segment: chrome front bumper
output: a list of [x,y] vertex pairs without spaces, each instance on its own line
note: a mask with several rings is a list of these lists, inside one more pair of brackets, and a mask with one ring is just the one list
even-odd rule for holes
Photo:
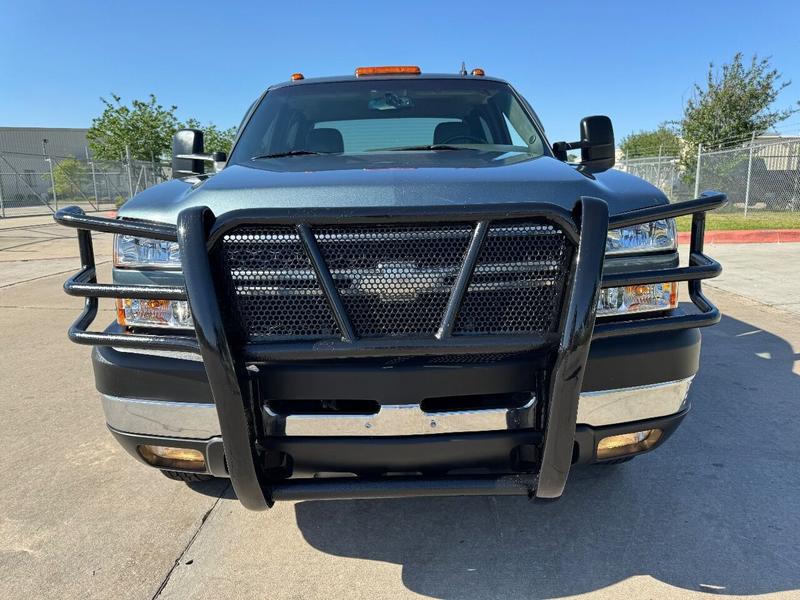
[[[419,405],[384,405],[378,413],[371,415],[293,415],[282,418],[284,429],[280,434],[290,436],[396,436],[509,430],[530,426],[520,421],[520,409],[494,409],[430,413],[423,412]],[[101,394],[103,406],[108,424],[116,430],[144,435],[200,439],[207,439],[221,434],[214,404],[155,401],[125,398]],[[582,393],[579,400],[577,423],[581,425],[605,426],[667,416],[680,412],[687,406],[687,396],[693,377],[680,380],[636,387]],[[524,408],[529,408],[536,401],[533,397]]]

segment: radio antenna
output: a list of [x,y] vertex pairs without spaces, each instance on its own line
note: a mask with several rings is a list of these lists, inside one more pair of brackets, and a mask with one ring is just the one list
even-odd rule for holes
[[467,72],[465,64],[465,61],[462,61],[462,62],[461,68],[459,74],[463,77],[467,76]]

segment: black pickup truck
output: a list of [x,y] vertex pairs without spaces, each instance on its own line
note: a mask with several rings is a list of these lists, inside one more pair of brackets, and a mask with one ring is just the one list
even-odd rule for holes
[[[689,386],[699,366],[700,328],[717,323],[721,315],[701,291],[701,280],[718,275],[721,266],[703,253],[704,213],[725,203],[724,194],[709,192],[694,200],[672,205],[657,187],[613,168],[615,152],[611,120],[599,115],[581,120],[579,141],[550,143],[532,107],[508,83],[482,73],[422,74],[418,67],[368,67],[351,76],[307,79],[299,73],[265,91],[246,112],[230,154],[204,154],[202,131],[181,129],[173,140],[173,180],[148,189],[126,202],[115,219],[86,214],[74,207],[57,212],[57,222],[77,229],[82,269],[65,283],[67,293],[86,298],[85,308],[68,333],[73,342],[91,345],[96,383],[111,432],[132,455],[178,480],[229,477],[242,504],[262,510],[279,500],[498,494],[550,499],[561,497],[572,464],[624,462],[663,443],[687,414]],[[97,283],[91,231],[114,233],[113,283]],[[675,216],[693,214],[688,266],[679,266]],[[98,313],[98,298],[115,298],[117,320],[101,331],[88,329]],[[688,302],[678,305],[679,282],[688,281]],[[570,149],[581,153],[580,162],[567,162]]]

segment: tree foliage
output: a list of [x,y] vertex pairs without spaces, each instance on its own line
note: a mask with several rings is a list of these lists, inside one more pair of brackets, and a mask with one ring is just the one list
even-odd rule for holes
[[674,156],[678,154],[681,148],[680,139],[673,127],[663,122],[656,130],[642,130],[625,136],[621,141],[620,146],[626,158],[632,158],[648,156],[670,155]]
[[748,65],[744,61],[742,53],[737,53],[730,64],[724,64],[719,72],[710,63],[705,85],[695,84],[693,96],[686,103],[680,127],[681,135],[685,143],[681,162],[687,175],[693,179],[698,145],[702,144],[705,149],[714,149],[746,141],[753,133],[759,135],[800,110],[800,104],[777,110],[773,106],[780,92],[790,85],[791,81],[781,81],[782,76],[771,64],[769,59],[754,55]]
[[205,125],[201,125],[200,121],[191,117],[181,126],[185,128],[203,129],[204,139],[204,152],[208,153],[217,152],[224,152],[229,155],[237,131],[235,127],[231,127],[226,129],[220,129],[214,124],[210,122]]
[[169,154],[171,146],[171,139],[178,127],[178,121],[175,115],[176,106],[165,107],[158,103],[156,96],[150,93],[148,101],[134,100],[129,105],[123,104],[120,96],[111,93],[111,100],[100,98],[105,107],[102,114],[93,120],[87,135],[90,147],[96,158],[108,160],[119,160],[125,156],[126,146],[130,149],[131,159],[148,161],[159,159],[162,155]]
[[65,158],[53,165],[53,178],[55,185],[56,197],[63,199],[76,199],[82,196],[82,188],[83,180],[88,174],[85,164],[74,158]]

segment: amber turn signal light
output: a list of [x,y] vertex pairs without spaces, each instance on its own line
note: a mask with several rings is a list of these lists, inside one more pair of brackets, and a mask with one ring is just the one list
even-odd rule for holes
[[421,69],[417,66],[376,66],[374,67],[360,67],[355,70],[355,75],[358,77],[367,76],[404,74],[409,75],[417,75],[421,74]]
[[187,471],[205,471],[205,459],[203,453],[199,450],[187,448],[168,447],[152,445],[139,445],[138,450],[140,455],[145,461],[151,465],[159,468],[176,469]]
[[606,437],[600,440],[597,445],[596,458],[600,460],[615,458],[625,456],[642,452],[651,448],[660,440],[662,433],[662,429],[651,429],[641,431],[628,433]]

